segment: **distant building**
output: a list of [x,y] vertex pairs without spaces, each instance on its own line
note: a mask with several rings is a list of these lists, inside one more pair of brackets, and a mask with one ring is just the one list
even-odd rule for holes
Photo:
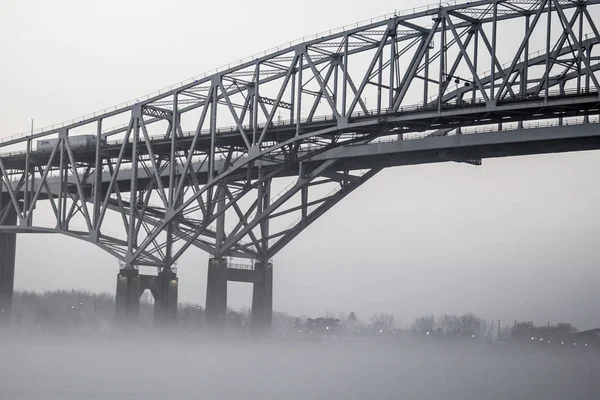
[[353,335],[358,333],[359,327],[359,322],[354,312],[351,312],[348,317],[348,318],[345,323],[345,330],[347,334]]
[[569,342],[577,343],[578,345],[582,345],[595,346],[600,347],[600,328],[593,329],[574,333],[568,335]]

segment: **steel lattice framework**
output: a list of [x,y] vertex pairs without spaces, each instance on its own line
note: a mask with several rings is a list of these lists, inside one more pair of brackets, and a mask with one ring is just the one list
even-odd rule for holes
[[[387,166],[399,164],[392,156],[350,161],[339,155],[355,146],[386,140],[403,140],[469,134],[469,127],[487,127],[494,130],[523,129],[534,120],[591,123],[599,109],[600,35],[592,17],[600,0],[483,0],[463,4],[435,6],[382,18],[307,40],[231,66],[131,104],[27,136],[2,141],[0,147],[20,150],[0,157],[2,184],[0,230],[14,232],[61,233],[94,243],[129,265],[172,266],[191,245],[218,257],[231,256],[267,260],[334,205]],[[33,222],[39,200],[47,200],[53,216],[47,227]],[[80,133],[95,134],[95,145],[75,146],[68,138]],[[466,154],[439,160],[477,163],[481,160]],[[36,147],[36,139],[58,138],[49,149]],[[276,188],[280,177],[291,177],[291,183]],[[16,226],[5,222],[16,212]],[[529,50],[534,44],[543,50],[535,54]]]

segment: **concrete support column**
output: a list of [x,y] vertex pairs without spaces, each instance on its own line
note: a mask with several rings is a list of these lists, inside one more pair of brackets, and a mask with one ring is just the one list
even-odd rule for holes
[[206,304],[205,313],[208,324],[212,327],[225,328],[227,305],[227,263],[225,259],[218,259],[212,258],[209,260],[206,299]]
[[[7,325],[10,320],[10,315],[12,307],[14,284],[15,256],[16,254],[16,233],[3,233],[0,233],[0,325]],[[12,212],[6,217],[3,225],[12,225],[16,224],[16,213]]]
[[122,326],[127,325],[132,325],[136,323],[139,317],[140,301],[140,296],[141,292],[140,287],[140,279],[138,271],[132,268],[121,269],[117,277],[117,284],[115,302],[115,315],[117,324]]
[[270,338],[272,329],[273,295],[273,275],[272,264],[267,262],[257,262],[254,269],[262,275],[261,282],[253,284],[253,292],[251,318],[253,336],[258,336]]
[[175,324],[177,320],[178,290],[178,279],[174,271],[169,268],[164,268],[158,275],[155,280],[156,284],[156,292],[154,293],[154,325],[160,325],[171,326]]

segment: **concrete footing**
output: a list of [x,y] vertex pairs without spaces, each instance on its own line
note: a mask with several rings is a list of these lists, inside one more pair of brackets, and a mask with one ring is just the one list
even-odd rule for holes
[[227,261],[221,258],[217,259],[213,258],[209,260],[207,279],[206,301],[205,314],[208,325],[214,329],[225,329],[227,305]]
[[141,293],[140,278],[138,271],[132,268],[121,269],[117,277],[117,282],[115,302],[115,319],[117,324],[121,326],[128,326],[134,324],[138,321],[140,305],[140,295]]
[[177,320],[178,290],[178,279],[174,271],[169,268],[164,268],[154,280],[156,287],[151,290],[154,298],[154,324],[160,326],[171,326],[175,324]]
[[225,329],[227,309],[227,281],[253,283],[251,322],[252,335],[256,337],[270,337],[272,325],[273,297],[272,293],[273,285],[273,277],[272,264],[265,262],[256,262],[253,269],[228,268],[226,259],[209,259],[206,306],[205,315],[210,328],[217,331]]
[[[14,286],[15,257],[16,253],[16,233],[0,233],[0,326],[9,324],[12,306]],[[16,213],[11,213],[5,218],[4,225],[12,225],[16,224]]]
[[117,285],[115,309],[116,321],[119,326],[131,326],[136,324],[139,318],[140,304],[140,296],[146,290],[150,290],[154,299],[154,324],[158,326],[171,326],[175,324],[177,319],[178,291],[178,279],[174,271],[169,268],[165,268],[159,272],[157,276],[149,275],[140,275],[137,269],[130,268],[121,269],[117,277]]
[[253,282],[253,290],[251,323],[252,333],[253,336],[270,337],[272,328],[273,296],[273,272],[271,263],[261,262],[255,263],[255,269],[262,277],[261,282]]

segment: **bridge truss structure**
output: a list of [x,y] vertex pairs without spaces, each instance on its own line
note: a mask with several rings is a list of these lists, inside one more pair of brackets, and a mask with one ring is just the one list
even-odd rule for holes
[[[226,67],[133,102],[28,135],[4,139],[0,146],[11,153],[1,154],[0,232],[60,233],[96,244],[128,266],[172,267],[191,245],[219,258],[236,257],[267,261],[334,205],[388,166],[448,161],[480,164],[482,158],[512,155],[599,148],[596,134],[562,140],[558,137],[519,140],[539,126],[565,127],[595,125],[600,107],[600,35],[596,24],[600,0],[483,0],[460,4],[443,4],[382,17],[300,41]],[[81,147],[71,138],[83,134],[94,135],[94,142]],[[51,146],[41,147],[38,141],[50,139]],[[477,136],[476,145],[462,145]]]

